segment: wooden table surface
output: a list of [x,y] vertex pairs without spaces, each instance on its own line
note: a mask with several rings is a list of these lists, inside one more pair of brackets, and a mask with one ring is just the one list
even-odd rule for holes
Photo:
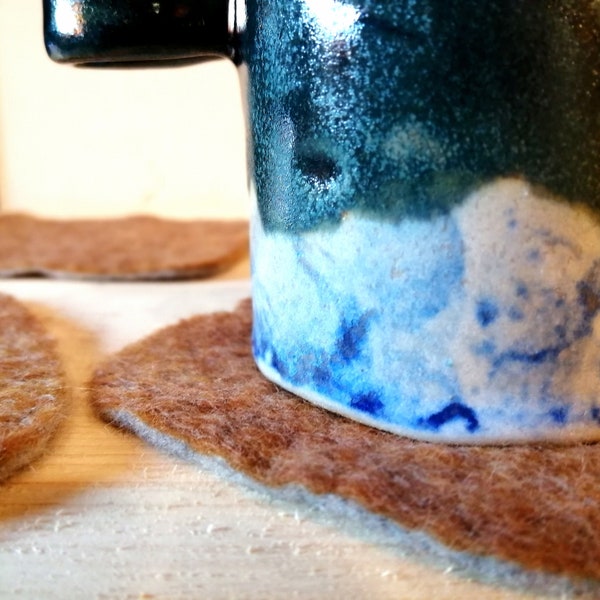
[[61,599],[173,599],[278,598],[461,599],[512,600],[541,597],[474,582],[454,570],[430,567],[425,561],[373,543],[287,504],[273,504],[265,495],[250,491],[198,467],[159,452],[132,435],[118,431],[93,417],[86,402],[85,384],[99,359],[163,326],[197,313],[231,308],[250,293],[247,261],[220,277],[205,282],[163,283],[91,283],[35,279],[0,280],[0,290],[24,301],[57,338],[73,394],[68,422],[45,457],[0,486],[0,598]]

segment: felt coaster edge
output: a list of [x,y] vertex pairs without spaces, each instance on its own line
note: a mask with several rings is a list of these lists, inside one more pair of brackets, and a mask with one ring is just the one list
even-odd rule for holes
[[[170,281],[208,278],[229,270],[248,256],[249,222],[247,218],[222,219],[210,218],[179,219],[155,215],[133,214],[116,217],[63,218],[41,217],[29,213],[16,212],[3,214],[0,219],[0,230],[12,226],[16,232],[13,240],[9,235],[8,245],[0,244],[0,278],[38,277],[54,279],[93,281]],[[96,246],[103,246],[113,228],[108,255],[113,255],[107,262],[104,258],[90,262],[72,261],[69,255],[62,256],[73,245],[76,235],[97,238]],[[164,242],[165,236],[173,238],[174,227],[184,241],[183,246],[175,244],[167,254],[160,252],[160,260],[155,252],[149,252],[149,246],[159,247],[156,242],[151,243],[149,236],[154,235]],[[49,260],[46,251],[50,237],[60,235],[62,239],[60,260],[56,262],[56,256]],[[15,246],[20,239],[25,248],[15,254]],[[131,244],[132,231],[143,244]],[[27,242],[35,234],[41,238],[36,244]],[[127,244],[127,261],[123,262],[123,244]],[[197,250],[190,251],[192,238]],[[86,253],[85,243],[81,252]]]
[[[8,429],[0,438],[0,485],[48,453],[52,444],[68,418],[71,398],[68,382],[56,338],[50,333],[45,325],[30,309],[25,302],[5,292],[0,292],[0,299],[2,306],[3,318],[8,317],[23,336],[23,347],[25,351],[32,352],[33,370],[38,371],[35,375],[30,371],[19,369],[19,374],[25,378],[19,382],[30,384],[23,387],[29,400],[26,406],[22,406],[16,394],[17,401],[16,416],[26,422],[26,426],[16,425],[8,419]],[[9,396],[3,396],[0,402],[7,399],[10,407],[11,379],[1,381],[8,383]],[[8,349],[11,350],[14,345],[9,333]],[[40,386],[36,386],[35,380],[45,382]],[[2,353],[0,360],[11,357]],[[0,335],[0,346],[5,343]]]
[[[5,458],[0,465],[0,485],[6,482],[13,476],[27,468],[27,467],[47,454],[51,446],[67,418],[66,412],[57,411],[47,428],[42,438],[38,438],[38,442],[35,447],[30,447],[28,451],[20,451],[7,460]],[[66,401],[56,399],[62,408],[66,405]]]
[[213,265],[207,265],[200,267],[173,269],[167,269],[159,271],[149,271],[132,274],[90,273],[83,271],[73,271],[49,269],[33,267],[19,268],[0,270],[0,278],[10,279],[31,277],[35,278],[54,279],[69,281],[114,282],[140,282],[147,281],[151,282],[174,281],[183,281],[195,279],[204,279],[227,271],[245,258],[247,252],[243,247],[235,256],[231,255],[227,260]]
[[295,511],[300,510],[305,517],[318,523],[334,527],[359,540],[374,544],[401,557],[422,562],[438,571],[451,573],[463,579],[473,579],[484,584],[501,587],[517,592],[543,594],[563,599],[575,597],[584,600],[596,600],[600,594],[600,581],[574,578],[544,571],[527,569],[518,564],[492,556],[477,555],[466,551],[455,550],[420,530],[411,530],[388,518],[370,511],[353,501],[331,493],[317,494],[298,484],[288,484],[277,487],[266,485],[231,466],[225,458],[218,455],[201,454],[182,440],[154,428],[136,415],[121,409],[103,409],[94,403],[93,408],[99,418],[113,426],[132,433],[164,454],[179,458],[238,487],[247,493],[258,495],[260,499],[284,509]]

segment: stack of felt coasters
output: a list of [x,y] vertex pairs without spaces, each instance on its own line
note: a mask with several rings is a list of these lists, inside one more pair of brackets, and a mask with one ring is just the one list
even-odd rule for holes
[[[229,267],[247,254],[248,226],[247,221],[177,221],[145,216],[109,219],[69,220],[44,219],[22,214],[1,214],[0,219],[0,277],[35,275],[64,278],[98,280],[170,280],[209,277]],[[66,415],[67,388],[54,342],[34,316],[18,300],[0,294],[0,480],[5,479],[41,455],[48,446]]]

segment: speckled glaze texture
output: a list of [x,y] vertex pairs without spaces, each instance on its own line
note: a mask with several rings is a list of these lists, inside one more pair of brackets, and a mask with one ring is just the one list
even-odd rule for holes
[[256,212],[252,235],[255,358],[264,375],[311,401],[383,429],[430,440],[479,443],[548,440],[564,442],[600,439],[600,333],[596,324],[600,298],[600,12],[592,0],[549,1],[335,0],[249,0],[241,52],[249,73],[249,100]]

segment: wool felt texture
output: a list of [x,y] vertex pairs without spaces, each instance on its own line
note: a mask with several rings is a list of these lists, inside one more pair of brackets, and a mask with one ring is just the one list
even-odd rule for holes
[[64,220],[38,218],[25,214],[6,214],[0,216],[0,276],[40,275],[65,278],[125,280],[130,279],[185,279],[209,276],[230,266],[247,253],[248,239],[248,225],[247,221],[172,220],[140,215],[110,219]]
[[422,532],[446,549],[473,557],[474,564],[484,557],[530,572],[594,586],[600,581],[600,445],[549,446],[537,445],[490,447],[440,445],[403,438],[359,424],[310,404],[266,380],[255,367],[251,354],[251,304],[246,300],[234,312],[199,315],[166,328],[108,358],[96,371],[90,386],[91,400],[97,413],[108,422],[129,429],[154,444],[190,459],[196,456],[220,457],[231,467],[267,488],[280,491],[294,485],[308,491],[315,501],[333,495],[383,518],[393,527]]
[[54,342],[34,316],[16,300],[9,296],[0,293],[0,481],[5,479],[37,458],[43,453],[65,418],[67,403],[67,389],[61,364]]

